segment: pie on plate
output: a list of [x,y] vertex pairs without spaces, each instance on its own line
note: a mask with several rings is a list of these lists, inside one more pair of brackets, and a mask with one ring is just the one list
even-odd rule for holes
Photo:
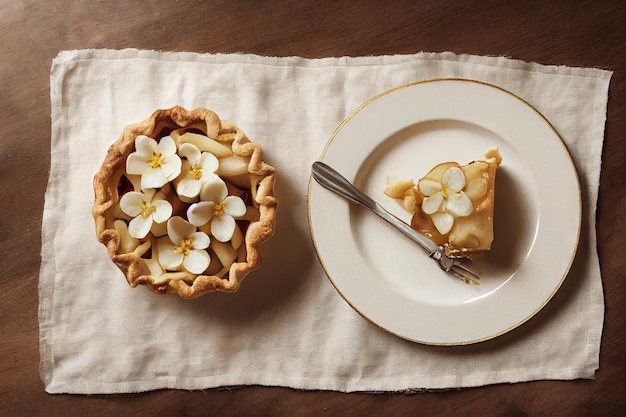
[[340,123],[329,139],[318,159],[337,170],[349,181],[405,222],[410,223],[412,216],[403,206],[403,200],[393,201],[384,193],[387,176],[419,180],[440,162],[455,161],[461,164],[480,158],[484,150],[496,145],[504,158],[498,167],[494,214],[494,240],[490,250],[472,258],[481,285],[466,285],[458,279],[453,279],[418,248],[367,210],[329,192],[314,180],[310,181],[308,213],[312,240],[324,271],[340,296],[358,313],[377,326],[405,339],[431,345],[464,345],[494,338],[520,326],[542,309],[559,289],[571,266],[579,240],[581,220],[580,188],[574,163],[557,131],[542,114],[518,96],[497,86],[467,79],[436,79],[415,82],[388,90],[365,102]]

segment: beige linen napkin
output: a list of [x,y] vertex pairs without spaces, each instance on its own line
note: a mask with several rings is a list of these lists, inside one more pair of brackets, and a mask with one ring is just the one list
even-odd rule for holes
[[[595,216],[610,71],[542,65],[504,58],[436,53],[375,57],[308,59],[295,57],[279,58],[244,55],[210,55],[132,50],[62,51],[51,64],[52,129],[50,174],[43,215],[39,318],[42,378],[49,393],[111,393],[144,391],[162,388],[198,389],[249,384],[344,391],[386,391],[446,388],[543,379],[593,378],[598,365],[604,306],[600,272],[596,249]],[[435,77],[457,77],[475,79],[501,86],[528,101],[547,117],[562,136],[576,164],[581,179],[584,213],[581,243],[572,270],[554,299],[535,317],[517,329],[496,339],[470,346],[436,347],[407,342],[380,329],[356,314],[336,292],[317,261],[308,230],[306,195],[311,165],[340,121],[366,100],[395,86]],[[240,126],[252,140],[263,145],[265,158],[278,172],[276,191],[280,204],[276,235],[265,247],[264,267],[247,277],[237,294],[210,294],[188,302],[175,296],[157,296],[144,287],[131,289],[95,237],[91,208],[93,200],[92,179],[110,146],[126,125],[146,119],[155,109],[175,106],[209,108]]]

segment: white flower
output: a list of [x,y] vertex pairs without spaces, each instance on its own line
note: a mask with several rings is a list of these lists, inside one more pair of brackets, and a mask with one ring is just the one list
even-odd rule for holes
[[177,149],[174,140],[169,136],[164,136],[158,143],[154,140],[144,135],[138,135],[135,140],[135,151],[128,156],[126,163],[126,170],[128,174],[137,175],[141,175],[141,188],[144,189],[161,187],[168,182],[174,179],[180,174],[182,162],[180,158],[176,153]]
[[463,191],[466,181],[463,171],[458,167],[451,167],[445,171],[440,182],[429,178],[422,179],[418,184],[419,190],[426,196],[422,202],[422,210],[431,217],[436,228],[443,235],[447,234],[451,229],[454,223],[455,218],[469,216],[473,210],[473,206],[471,201]]
[[216,156],[208,152],[201,152],[198,147],[190,143],[184,143],[180,146],[179,155],[186,158],[182,163],[182,174],[176,189],[178,194],[184,197],[190,198],[194,198],[199,195],[203,184],[216,176],[215,172],[219,166],[219,162]]
[[206,233],[197,230],[195,226],[186,221],[181,217],[176,216],[169,219],[167,224],[168,236],[163,237],[158,239],[157,243],[159,263],[169,270],[178,270],[182,264],[184,269],[193,274],[200,274],[206,270],[210,263],[210,256],[205,249],[209,247],[210,239]]
[[133,218],[130,222],[128,227],[129,233],[132,237],[139,239],[145,238],[154,223],[162,223],[168,220],[172,213],[172,206],[165,198],[164,192],[158,192],[154,189],[147,189],[142,192],[132,191],[125,193],[120,200],[120,207],[123,212]]
[[222,180],[214,180],[207,183],[203,188],[201,194],[201,202],[193,204],[187,209],[187,215],[189,222],[198,227],[202,226],[210,221],[210,227],[211,233],[219,242],[227,242],[232,238],[236,224],[234,218],[243,216],[246,212],[246,206],[243,200],[237,196],[229,196],[226,185]]

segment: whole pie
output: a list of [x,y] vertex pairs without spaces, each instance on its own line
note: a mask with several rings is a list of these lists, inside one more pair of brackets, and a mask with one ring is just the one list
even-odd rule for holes
[[194,298],[206,293],[218,291],[236,292],[246,275],[261,265],[261,246],[273,235],[278,202],[273,194],[275,169],[263,161],[261,145],[252,142],[234,123],[220,119],[213,111],[201,108],[188,111],[178,106],[170,109],[156,110],[147,120],[125,127],[119,139],[112,144],[100,169],[94,177],[95,201],[93,207],[97,238],[106,246],[111,259],[125,275],[130,286],[145,285],[157,293],[174,293],[184,298]]
[[493,226],[496,171],[502,160],[497,146],[486,150],[483,160],[474,161],[464,165],[454,162],[446,162],[437,165],[415,184],[412,180],[405,180],[389,177],[385,191],[388,196],[403,200],[404,208],[412,214],[411,227],[445,248],[446,254],[451,257],[469,257],[491,249],[491,245],[494,239]]

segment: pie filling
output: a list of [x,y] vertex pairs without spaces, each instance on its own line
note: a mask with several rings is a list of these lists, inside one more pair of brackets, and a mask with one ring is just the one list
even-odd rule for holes
[[495,181],[496,170],[502,160],[497,146],[486,150],[483,160],[474,161],[464,165],[454,162],[449,162],[438,164],[416,183],[412,181],[391,177],[387,177],[387,185],[384,191],[388,196],[402,201],[404,208],[412,214],[411,227],[445,248],[447,255],[453,257],[468,257],[489,250],[494,239],[493,224]]

